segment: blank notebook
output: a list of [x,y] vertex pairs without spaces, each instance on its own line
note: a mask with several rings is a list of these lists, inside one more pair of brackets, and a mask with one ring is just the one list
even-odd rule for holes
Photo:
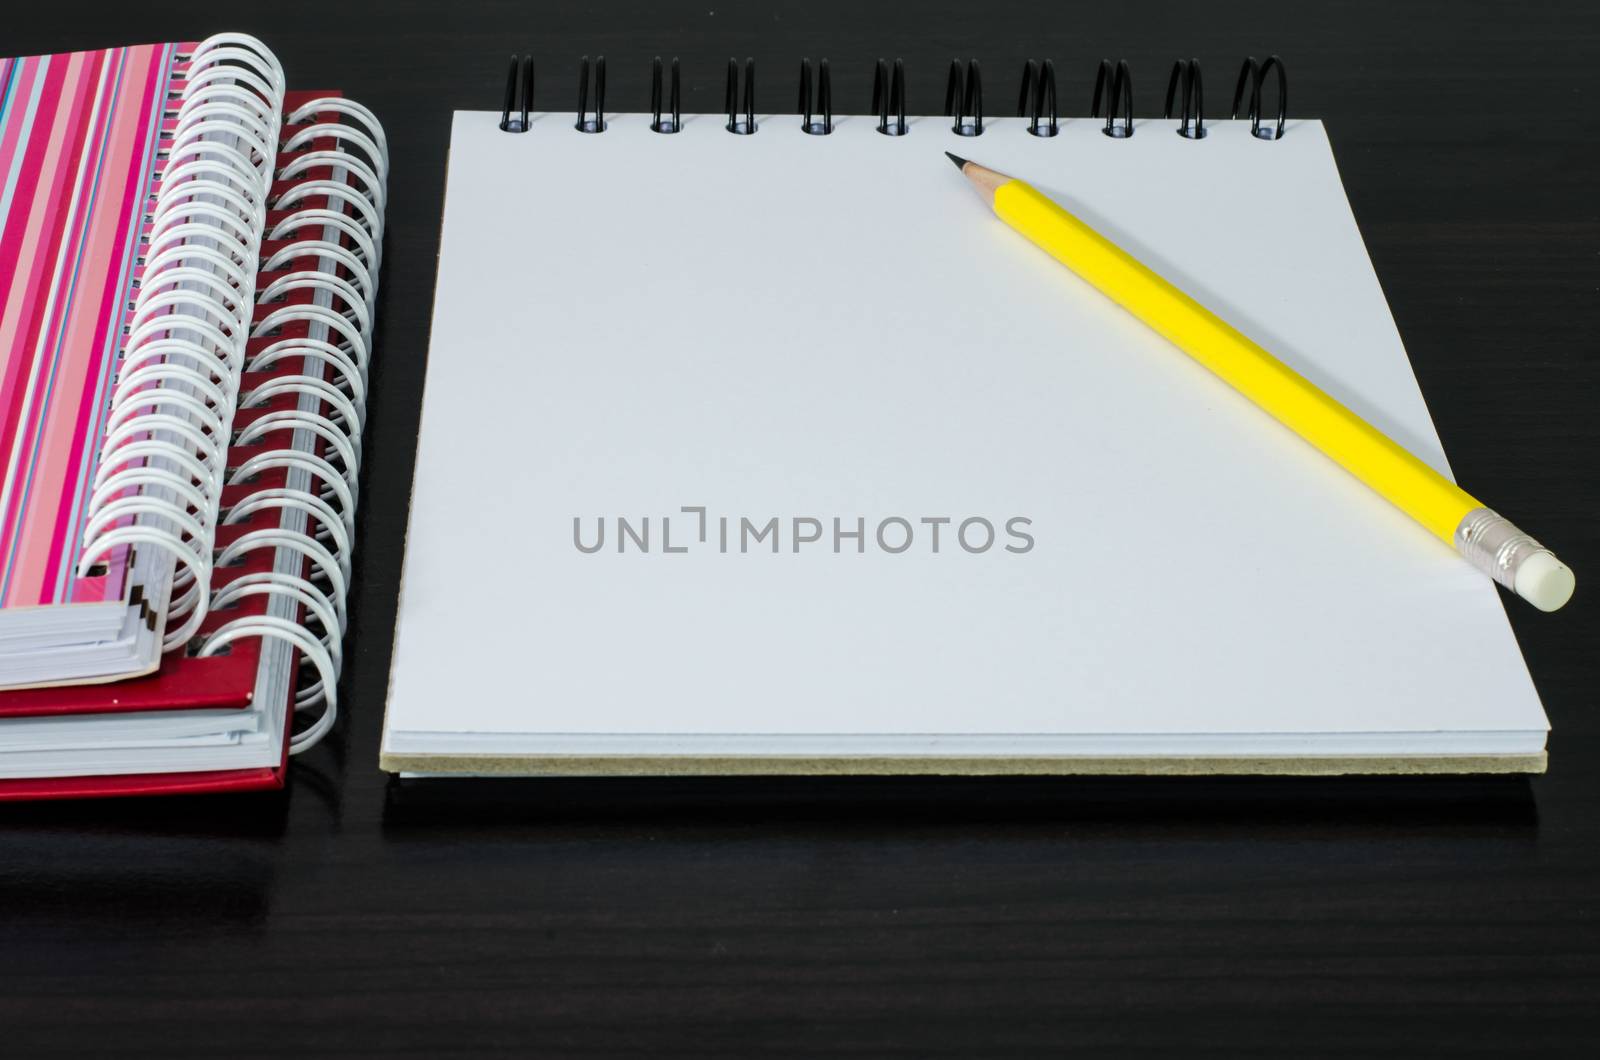
[[840,117],[830,135],[805,135],[797,117],[763,116],[754,135],[730,135],[723,115],[686,116],[678,134],[652,132],[650,115],[608,114],[604,133],[579,133],[570,114],[535,114],[526,133],[501,132],[498,113],[455,114],[434,318],[382,757],[384,769],[411,774],[1479,772],[1543,770],[1547,722],[1493,584],[1476,569],[1096,291],[994,219],[942,153],[951,150],[1027,180],[1106,233],[1439,469],[1447,463],[1317,121],[1291,121],[1280,140],[1253,138],[1248,121],[1211,122],[1204,140],[1175,136],[1176,121],[1137,120],[1131,138],[1108,138],[1097,120],[1063,120],[1057,137],[1030,136],[1022,119],[991,119],[980,138],[954,136],[949,118],[912,118],[906,136],[881,136],[875,118]]

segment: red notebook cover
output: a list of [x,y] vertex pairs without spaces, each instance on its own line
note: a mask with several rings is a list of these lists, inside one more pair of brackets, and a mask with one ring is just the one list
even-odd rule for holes
[[[166,653],[155,673],[120,682],[0,691],[0,718],[196,709],[245,709],[251,705],[263,643],[257,637],[232,642],[229,654],[200,658],[181,648]],[[232,770],[15,779],[0,779],[0,800],[231,791],[282,787],[289,741],[285,734],[283,759],[274,766]],[[272,569],[275,550],[260,549],[247,553],[241,563],[213,570],[212,592],[239,577]],[[245,596],[237,607],[210,613],[198,633],[202,637],[229,622],[268,610],[267,596]],[[280,512],[267,508],[238,523],[218,526],[215,545],[219,551],[247,532],[276,525]],[[288,474],[280,469],[263,473],[257,480],[224,489],[221,507],[227,509],[258,490],[281,488]],[[271,412],[293,410],[298,399],[286,393],[258,407],[236,411],[233,423],[237,432]],[[239,393],[246,393],[277,376],[299,375],[303,369],[296,358],[285,358],[266,371],[244,374]],[[272,336],[248,341],[246,362],[264,347],[287,337],[305,337],[309,324],[294,321]],[[269,199],[275,202],[296,183],[333,178],[333,169],[319,166],[273,188]],[[313,99],[340,96],[338,91],[299,91],[285,94],[285,114]],[[256,308],[256,320],[287,305],[311,302],[313,292],[297,289],[280,302]],[[334,149],[334,140],[316,140],[301,151],[279,154],[276,164],[279,171],[305,152]],[[303,261],[292,261],[276,272],[257,272],[257,290],[263,289],[282,273],[312,266]],[[292,210],[341,208],[324,196],[298,200]],[[264,443],[230,449],[228,467],[236,467]],[[262,242],[261,257],[264,262],[291,240]],[[272,209],[267,215],[267,232],[292,212]]]

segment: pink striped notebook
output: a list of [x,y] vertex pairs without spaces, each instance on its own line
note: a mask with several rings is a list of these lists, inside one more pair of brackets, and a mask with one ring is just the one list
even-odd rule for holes
[[[159,649],[163,591],[142,581],[171,581],[171,559],[140,573],[126,544],[107,552],[80,577],[91,487],[95,482],[119,353],[137,285],[140,241],[165,162],[157,150],[171,83],[191,45],[163,44],[0,60],[0,440],[5,476],[0,496],[0,644],[38,652],[129,639],[130,660],[110,663],[124,673],[151,669]],[[72,619],[35,609],[76,605]]]

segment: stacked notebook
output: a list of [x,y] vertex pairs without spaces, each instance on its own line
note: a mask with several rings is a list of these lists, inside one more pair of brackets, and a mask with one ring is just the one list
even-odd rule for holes
[[[527,105],[528,71],[514,69],[504,110],[455,114],[431,346],[381,762],[399,774],[1522,772],[1544,769],[1547,722],[1492,582],[1386,502],[981,208],[946,150],[1031,182],[1440,470],[1448,465],[1317,120],[1276,120],[1260,98],[1231,121],[1193,95],[1182,118],[1136,118],[1114,89],[1111,118],[1057,118],[1052,77],[1024,115],[905,116],[902,72],[880,76],[874,115],[830,115],[826,66],[806,64],[799,79],[805,114],[762,112],[730,70],[727,113],[680,115],[658,65],[654,113],[612,113],[587,93],[583,113]],[[1061,73],[1062,98],[1091,99],[1092,69]]]
[[279,786],[287,753],[314,744],[334,721],[387,175],[383,130],[365,107],[328,92],[287,92],[280,63],[259,40],[226,33],[204,41],[0,60],[0,455],[6,470],[0,501],[0,798]]

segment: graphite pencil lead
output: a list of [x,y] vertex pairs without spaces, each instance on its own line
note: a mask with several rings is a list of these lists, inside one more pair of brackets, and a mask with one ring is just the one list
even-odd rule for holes
[[953,163],[958,169],[963,168],[968,161],[950,152],[946,151],[945,154]]

